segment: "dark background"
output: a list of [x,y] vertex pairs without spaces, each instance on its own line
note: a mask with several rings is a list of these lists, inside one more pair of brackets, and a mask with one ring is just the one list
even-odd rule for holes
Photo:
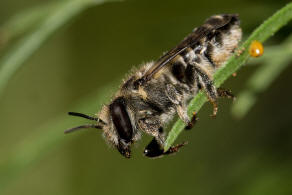
[[[193,130],[182,133],[176,143],[186,140],[190,143],[176,155],[154,160],[142,157],[143,147],[152,139],[146,136],[135,146],[132,159],[125,159],[115,150],[106,145],[100,132],[85,131],[67,136],[59,142],[69,139],[65,144],[56,143],[49,146],[51,152],[44,151],[44,155],[26,166],[24,170],[14,170],[18,175],[5,186],[3,194],[103,194],[184,194],[217,195],[222,194],[257,195],[292,194],[292,156],[291,92],[290,87],[292,70],[289,66],[265,93],[259,94],[259,100],[246,117],[241,120],[234,119],[230,113],[231,101],[221,99],[217,119],[209,118],[212,107],[207,103],[199,114],[199,121]],[[119,81],[133,66],[158,58],[163,52],[173,47],[187,34],[211,15],[222,13],[239,13],[245,38],[265,19],[290,1],[280,0],[199,1],[189,0],[174,1],[156,0],[139,0],[105,4],[88,9],[52,36],[25,64],[11,79],[0,100],[0,158],[6,158],[11,155],[14,148],[29,137],[36,135],[46,135],[47,132],[40,132],[41,127],[57,117],[66,117],[67,111],[78,111],[90,114],[98,112],[98,105],[80,110],[72,110],[78,102],[87,103],[83,99],[91,94],[99,94],[106,90],[115,91],[107,88],[108,84]],[[46,2],[42,0],[1,0],[0,5],[0,24],[5,22],[8,18],[22,10]],[[239,72],[237,77],[229,79],[224,85],[236,94],[240,92],[245,82],[257,67],[253,66],[246,66]],[[266,46],[276,44],[286,38],[292,29],[291,23],[270,39]],[[71,117],[68,122],[60,128],[55,128],[53,122],[46,129],[55,129],[63,138],[63,130],[86,121]],[[40,142],[33,147],[43,147],[37,136],[27,143]],[[28,155],[34,152],[32,148],[28,150]]]

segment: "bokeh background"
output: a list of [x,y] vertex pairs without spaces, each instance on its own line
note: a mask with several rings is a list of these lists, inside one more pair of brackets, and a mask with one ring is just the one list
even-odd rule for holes
[[[291,81],[292,67],[288,67],[264,93],[258,94],[258,100],[246,116],[240,120],[234,118],[230,111],[233,102],[226,100],[220,100],[220,109],[216,120],[209,117],[212,107],[207,103],[199,113],[199,121],[193,130],[181,133],[176,143],[186,140],[190,143],[176,155],[154,160],[143,157],[142,150],[152,138],[145,135],[133,150],[133,156],[130,160],[124,158],[115,150],[106,145],[102,137],[101,132],[90,130],[68,135],[62,134],[65,129],[88,122],[85,120],[68,116],[67,111],[76,111],[91,114],[97,113],[101,104],[110,101],[109,95],[114,92],[123,76],[135,65],[158,58],[163,52],[173,47],[196,26],[200,25],[208,16],[220,13],[239,13],[245,38],[265,19],[290,1],[280,0],[197,1],[193,0],[169,1],[159,0],[127,0],[123,2],[113,2],[91,7],[75,17],[50,37],[25,63],[10,80],[0,98],[0,194],[10,195],[23,194],[68,194],[72,195],[87,194],[180,194],[215,195],[223,194],[256,195],[292,194],[292,164]],[[47,0],[0,0],[0,26],[14,16],[26,9],[55,2]],[[237,77],[229,79],[224,86],[237,94],[245,87],[245,83],[258,66],[246,66],[239,71]],[[264,45],[279,45],[291,32],[292,26],[291,22]],[[14,39],[6,42],[0,50],[0,57],[5,55],[20,38],[27,34],[23,33]]]

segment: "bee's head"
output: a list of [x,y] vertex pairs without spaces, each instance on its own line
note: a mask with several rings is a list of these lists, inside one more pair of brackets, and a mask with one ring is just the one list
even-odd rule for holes
[[[103,116],[105,115],[112,119],[108,120],[103,120],[97,117],[93,117],[80,113],[73,112],[69,112],[69,115],[82,117],[91,120],[97,121],[97,124],[88,124],[79,126],[66,130],[65,133],[69,133],[77,130],[89,128],[93,128],[100,129],[104,130],[106,136],[108,134],[108,140],[113,143],[121,154],[127,158],[130,158],[131,154],[130,148],[132,143],[133,133],[133,128],[126,106],[125,99],[122,97],[117,97],[108,107],[107,105],[106,110]],[[103,118],[105,117],[100,117]]]

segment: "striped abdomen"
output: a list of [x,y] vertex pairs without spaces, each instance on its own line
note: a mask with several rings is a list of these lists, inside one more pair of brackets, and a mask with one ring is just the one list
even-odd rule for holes
[[[224,64],[231,55],[237,46],[241,38],[241,31],[238,20],[235,16],[229,23],[220,28],[213,30],[206,37],[201,38],[199,42],[189,47],[180,54],[175,57],[171,62],[171,71],[174,77],[180,82],[192,84],[194,81],[196,74],[194,70],[194,64],[205,74],[211,79],[214,73],[214,72]],[[224,16],[214,16],[208,21],[212,21],[212,18],[217,20],[224,19]],[[200,28],[211,28],[211,24],[207,22]]]

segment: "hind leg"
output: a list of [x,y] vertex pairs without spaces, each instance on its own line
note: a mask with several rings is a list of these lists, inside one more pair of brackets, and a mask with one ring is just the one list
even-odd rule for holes
[[185,128],[185,130],[189,130],[192,129],[198,119],[197,115],[194,111],[193,114],[192,118],[190,122]]
[[194,64],[195,71],[198,76],[196,78],[197,83],[198,83],[205,92],[209,100],[213,106],[213,112],[211,116],[214,117],[216,116],[218,109],[217,101],[218,95],[217,89],[213,83],[213,82],[208,74],[202,70],[199,66],[199,65]]
[[231,90],[229,90],[219,87],[217,90],[217,92],[220,98],[221,97],[226,98],[224,97],[235,100],[236,99],[234,95],[232,94]]

